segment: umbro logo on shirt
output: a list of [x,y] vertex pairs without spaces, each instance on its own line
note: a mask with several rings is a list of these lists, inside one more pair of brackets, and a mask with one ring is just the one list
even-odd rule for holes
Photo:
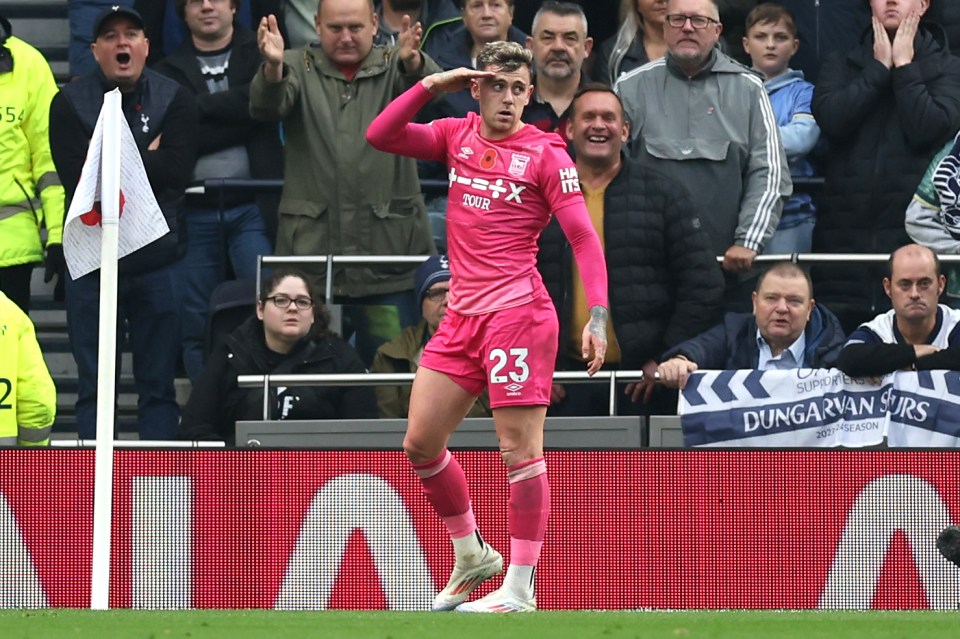
[[473,149],[467,146],[463,146],[457,156],[463,159],[469,159],[474,153]]

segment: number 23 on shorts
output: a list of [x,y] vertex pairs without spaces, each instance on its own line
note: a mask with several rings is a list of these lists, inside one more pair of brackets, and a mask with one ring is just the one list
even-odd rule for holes
[[528,348],[510,348],[508,352],[503,349],[497,348],[491,351],[488,359],[494,363],[490,370],[490,384],[503,384],[509,382],[524,383],[529,377],[530,372],[525,360],[528,354]]

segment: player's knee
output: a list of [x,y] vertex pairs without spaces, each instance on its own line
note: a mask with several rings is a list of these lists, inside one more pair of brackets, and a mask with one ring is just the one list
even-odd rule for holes
[[403,450],[410,462],[414,464],[422,464],[436,458],[442,451],[443,445],[438,446],[431,442],[425,442],[413,437],[406,435],[403,441]]
[[500,452],[501,460],[505,466],[510,467],[542,456],[542,452],[538,452],[532,449],[524,448],[507,448],[501,447]]

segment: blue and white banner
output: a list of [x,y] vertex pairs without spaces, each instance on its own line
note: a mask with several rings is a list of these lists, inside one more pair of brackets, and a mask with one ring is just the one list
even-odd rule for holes
[[893,375],[886,376],[877,383],[864,379],[853,378],[836,369],[796,369],[771,371],[746,370],[728,371],[705,371],[692,373],[681,395],[679,411],[686,446],[749,447],[863,447],[882,443],[887,433],[890,417],[889,405],[893,392]]
[[888,445],[892,447],[960,447],[960,371],[921,371],[894,373],[893,400],[891,407],[891,423],[888,432]]

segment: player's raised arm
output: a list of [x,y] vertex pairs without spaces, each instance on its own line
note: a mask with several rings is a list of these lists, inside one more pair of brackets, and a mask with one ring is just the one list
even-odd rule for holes
[[424,87],[434,95],[456,92],[470,87],[473,81],[496,76],[492,71],[484,71],[462,67],[430,75],[421,81]]
[[[449,71],[428,76],[392,101],[371,123],[366,132],[366,140],[375,149],[390,153],[427,160],[443,161],[445,149],[441,131],[431,124],[421,124],[412,122],[418,111],[431,100],[435,93],[441,92],[443,86],[449,86],[451,82],[459,82],[459,79],[451,80]],[[447,76],[447,79],[436,80],[438,76]]]

